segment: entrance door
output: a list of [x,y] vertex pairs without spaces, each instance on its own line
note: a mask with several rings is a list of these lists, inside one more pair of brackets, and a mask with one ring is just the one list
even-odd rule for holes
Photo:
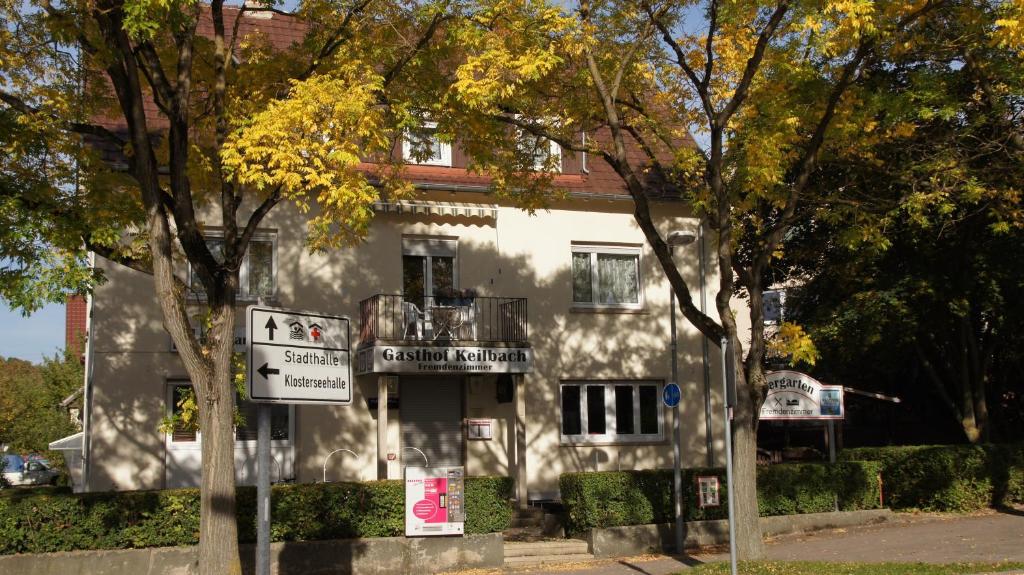
[[405,466],[424,466],[423,457],[414,448],[422,451],[431,467],[442,466],[463,466],[462,400],[463,380],[431,377],[410,377],[402,376],[400,380],[400,409],[402,460]]

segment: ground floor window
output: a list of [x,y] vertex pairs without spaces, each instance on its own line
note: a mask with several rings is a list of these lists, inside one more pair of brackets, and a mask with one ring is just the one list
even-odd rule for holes
[[[187,382],[170,382],[168,392],[168,421],[165,427],[169,429],[169,439],[172,444],[181,446],[199,443],[201,435],[196,422],[188,416],[195,413],[194,406],[188,405],[195,402],[195,396],[191,384]],[[256,404],[247,400],[240,399],[236,394],[235,398],[238,417],[235,428],[235,440],[239,443],[256,441],[258,424]],[[271,411],[271,441],[289,441],[291,437],[291,423],[293,412],[292,406],[281,404],[273,404]]]
[[660,403],[661,383],[653,381],[566,381],[561,384],[561,437],[563,443],[621,443],[662,440],[664,436],[663,411]]

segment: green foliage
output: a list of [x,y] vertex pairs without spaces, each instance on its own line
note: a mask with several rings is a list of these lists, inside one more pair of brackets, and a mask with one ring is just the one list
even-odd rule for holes
[[[199,490],[192,489],[134,492],[115,492],[74,495],[63,489],[5,491],[0,494],[0,554],[32,553],[94,549],[116,549],[197,544],[199,537]],[[277,485],[272,488],[271,535],[273,541],[290,541],[399,536],[404,532],[404,489],[402,481]],[[508,478],[473,477],[466,480],[466,532],[470,534],[501,531],[510,525],[512,480]],[[240,486],[237,490],[237,514],[240,542],[255,542],[255,488]]]
[[72,353],[66,350],[62,357],[45,358],[42,365],[34,365],[23,360],[0,358],[0,443],[6,443],[14,452],[46,452],[49,443],[78,431],[60,404],[64,399],[83,386],[83,363]]
[[465,493],[467,514],[465,529],[467,533],[486,533],[502,531],[511,525],[513,510],[509,502],[513,496],[513,480],[508,477],[478,477],[467,480]]
[[566,529],[568,533],[579,533],[594,527],[665,522],[672,516],[672,472],[663,470],[642,470],[636,471],[564,473],[560,477],[560,489],[563,503],[566,509]]
[[1024,444],[1003,445],[974,445],[861,448],[845,450],[840,454],[843,459],[876,460],[881,466],[885,503],[893,509],[919,509],[933,511],[971,511],[991,506],[1024,503]]
[[[990,563],[959,563],[939,565],[920,563],[852,563],[792,561],[741,561],[738,566],[739,572],[748,575],[774,575],[782,573],[789,575],[959,575],[970,573],[987,573],[1006,572],[1024,567],[1024,563],[1016,562]],[[730,573],[730,566],[728,562],[715,562],[697,566],[691,571],[686,571],[694,575],[724,575]]]
[[[645,470],[636,471],[565,473],[560,478],[562,499],[567,511],[567,530],[571,533],[579,533],[591,528],[669,522],[673,516],[673,470]],[[837,503],[841,511],[879,508],[878,474],[882,466],[876,462],[849,461],[835,464],[784,464],[758,468],[758,485],[759,511],[762,516],[810,513],[834,511]],[[697,468],[683,470],[684,521],[722,519],[726,517],[726,480],[724,470],[719,468]],[[700,508],[697,477],[713,475],[720,479],[721,506]]]
[[813,464],[796,464],[774,465],[760,468],[758,476],[759,510],[761,516],[765,516],[825,512],[837,509],[844,511],[878,508],[880,500],[878,478],[881,467],[877,462],[847,461],[833,465]]

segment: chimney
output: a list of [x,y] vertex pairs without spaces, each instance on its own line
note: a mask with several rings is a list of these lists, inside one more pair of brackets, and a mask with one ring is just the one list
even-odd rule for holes
[[86,335],[87,315],[87,301],[85,296],[79,295],[73,295],[68,297],[66,304],[65,345],[67,349],[71,350],[76,356],[83,357],[84,349],[84,340]]

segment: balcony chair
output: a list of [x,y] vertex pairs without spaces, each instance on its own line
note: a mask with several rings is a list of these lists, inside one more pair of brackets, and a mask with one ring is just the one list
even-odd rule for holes
[[412,339],[423,340],[425,333],[431,332],[431,324],[428,314],[421,310],[413,302],[402,302],[404,331],[402,339]]

